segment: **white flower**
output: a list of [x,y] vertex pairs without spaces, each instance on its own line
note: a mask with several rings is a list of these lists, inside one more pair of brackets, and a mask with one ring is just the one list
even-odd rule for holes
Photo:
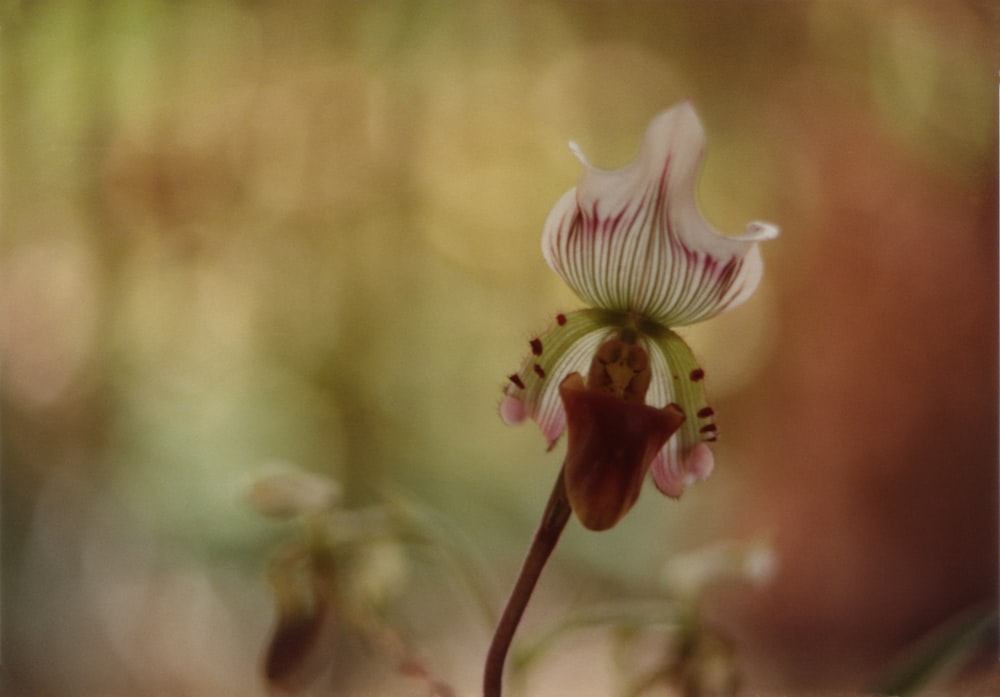
[[614,341],[636,346],[648,356],[648,387],[640,396],[648,406],[659,409],[676,404],[685,421],[647,463],[635,463],[642,476],[650,468],[657,487],[668,496],[679,497],[688,485],[709,475],[715,463],[708,445],[718,437],[713,411],[705,398],[703,372],[685,342],[670,328],[702,321],[739,305],[753,293],[761,280],[763,265],[757,242],[778,236],[776,226],[753,221],[739,237],[722,236],[704,220],[696,203],[695,185],[704,150],[704,132],[693,107],[687,101],[655,117],[646,130],[637,159],[621,169],[606,172],[592,166],[575,145],[570,145],[586,169],[578,185],[560,198],[547,219],[541,241],[545,260],[590,308],[558,315],[552,329],[530,342],[532,352],[506,388],[500,413],[509,424],[534,419],[552,447],[567,425],[566,410],[558,388],[573,373],[586,375],[598,351]]

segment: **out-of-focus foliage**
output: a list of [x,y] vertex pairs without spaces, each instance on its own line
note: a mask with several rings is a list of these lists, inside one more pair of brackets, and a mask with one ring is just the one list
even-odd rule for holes
[[[542,261],[537,242],[548,209],[580,173],[565,143],[577,139],[596,164],[613,168],[631,159],[648,118],[684,98],[692,98],[707,128],[709,151],[698,194],[708,220],[735,232],[753,217],[777,222],[784,236],[766,249],[765,285],[747,306],[685,334],[708,370],[721,428],[716,474],[677,505],[646,495],[621,527],[599,536],[571,528],[539,596],[542,617],[652,587],[667,555],[738,531],[771,533],[782,566],[766,591],[721,592],[705,613],[727,630],[754,686],[857,688],[920,634],[996,590],[996,130],[997,8],[990,2],[443,2],[346,2],[242,0],[7,0],[0,4],[0,186],[0,358],[2,362],[3,666],[11,694],[264,694],[258,663],[272,618],[264,569],[281,531],[245,506],[246,487],[278,461],[335,477],[345,506],[363,506],[387,491],[426,503],[461,529],[494,571],[499,606],[560,462],[532,428],[508,429],[496,416],[500,384],[553,313],[579,305]],[[444,569],[429,565],[408,579],[405,614],[420,651],[460,694],[473,694],[490,629]],[[526,685],[529,694],[609,694],[615,681],[606,642],[588,637],[536,672]],[[360,647],[347,645],[334,664],[340,684],[361,694],[389,689]]]

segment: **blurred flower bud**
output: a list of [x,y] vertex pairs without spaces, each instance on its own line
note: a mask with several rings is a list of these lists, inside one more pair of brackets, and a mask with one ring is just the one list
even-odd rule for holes
[[309,513],[313,513],[329,509],[340,499],[340,487],[336,482],[325,476],[286,466],[284,469],[261,477],[251,485],[247,495],[248,502],[260,513],[273,518],[286,519]]

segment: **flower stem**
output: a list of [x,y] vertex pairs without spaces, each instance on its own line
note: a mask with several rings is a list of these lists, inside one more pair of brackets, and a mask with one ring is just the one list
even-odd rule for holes
[[566,493],[563,470],[561,469],[519,575],[497,627],[487,655],[484,678],[484,697],[501,697],[501,687],[505,660],[515,632],[547,560],[556,546],[572,510]]

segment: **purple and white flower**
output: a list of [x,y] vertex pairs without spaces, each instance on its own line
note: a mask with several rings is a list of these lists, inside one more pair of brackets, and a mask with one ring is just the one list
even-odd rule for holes
[[[778,236],[776,226],[752,221],[741,236],[723,236],[705,221],[696,203],[695,186],[704,152],[704,131],[691,103],[685,102],[654,117],[645,133],[637,159],[619,170],[607,171],[592,167],[575,144],[570,144],[585,170],[580,182],[557,202],[545,224],[541,247],[547,263],[589,307],[558,316],[549,331],[530,341],[531,352],[518,372],[510,376],[500,411],[505,421],[514,424],[529,418],[536,421],[551,448],[567,426],[567,408],[559,386],[576,372],[566,387],[585,389],[579,374],[592,376],[598,353],[612,341],[637,346],[648,358],[648,387],[644,387],[639,402],[654,409],[679,408],[684,420],[661,447],[662,428],[654,451],[632,465],[640,478],[650,471],[657,486],[667,496],[678,498],[687,486],[710,475],[715,463],[709,445],[718,436],[714,413],[705,396],[704,373],[686,343],[670,328],[703,321],[741,304],[756,290],[764,269],[757,243]],[[602,453],[615,450],[603,444]],[[567,483],[572,500],[574,486]]]

